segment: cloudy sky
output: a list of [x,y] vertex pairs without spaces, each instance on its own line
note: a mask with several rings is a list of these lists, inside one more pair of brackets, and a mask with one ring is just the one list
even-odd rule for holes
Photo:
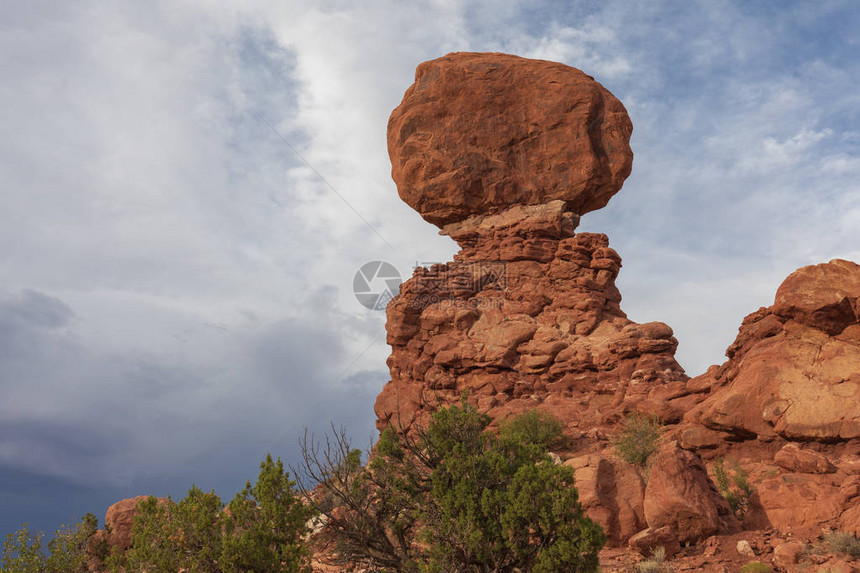
[[101,516],[111,502],[140,493],[182,497],[192,483],[230,498],[255,472],[267,450],[293,463],[303,427],[323,433],[331,420],[345,427],[362,447],[372,440],[374,398],[387,379],[383,313],[366,310],[352,296],[353,275],[365,261],[388,260],[407,276],[416,262],[449,261],[456,247],[399,200],[390,176],[385,137],[387,117],[411,82],[416,64],[452,51],[501,51],[564,62],[591,74],[624,102],[633,121],[634,169],[624,188],[604,210],[584,216],[581,230],[606,232],[625,263],[619,281],[627,313],[635,321],[661,320],[673,327],[680,341],[678,357],[691,376],[720,361],[744,315],[771,302],[779,282],[795,268],[839,257],[860,260],[860,10],[854,0],[814,2],[424,1],[93,1],[7,0],[0,23],[0,510],[0,535],[27,521],[48,532],[88,511]]

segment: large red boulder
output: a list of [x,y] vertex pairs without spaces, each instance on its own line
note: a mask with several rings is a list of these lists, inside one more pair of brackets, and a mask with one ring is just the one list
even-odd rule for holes
[[578,215],[605,206],[632,170],[632,153],[628,144],[633,127],[621,102],[593,78],[576,69],[563,64],[496,53],[463,53],[453,53],[418,66],[414,84],[408,88],[400,105],[392,112],[388,126],[388,147],[392,162],[392,175],[402,199],[432,223],[441,226],[465,219],[472,215],[498,212],[516,204],[533,205],[561,199]]
[[738,528],[738,524],[725,500],[715,488],[702,461],[697,454],[683,449],[675,441],[662,446],[655,456],[651,465],[644,500],[644,511],[648,526],[655,529],[670,526],[681,544],[698,542],[714,534],[731,532]]
[[606,534],[610,545],[616,546],[624,544],[631,537],[646,527],[643,504],[645,488],[644,481],[636,468],[622,461],[598,454],[590,454],[569,459],[564,464],[575,469],[576,485],[583,508],[587,516],[600,525]]
[[802,324],[816,328],[832,336],[840,334],[850,325],[857,324],[860,313],[857,302],[860,295],[860,266],[850,261],[837,259],[824,264],[813,265],[800,268],[787,277],[777,291],[772,313],[786,319],[792,319]]

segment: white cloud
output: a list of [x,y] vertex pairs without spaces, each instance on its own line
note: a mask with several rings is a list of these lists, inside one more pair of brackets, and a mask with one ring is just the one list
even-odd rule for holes
[[630,74],[632,70],[631,64],[624,54],[623,44],[612,30],[599,24],[593,20],[589,20],[578,28],[554,25],[541,38],[521,37],[508,43],[505,47],[512,52],[528,57],[564,62],[579,68],[596,77],[610,80]]

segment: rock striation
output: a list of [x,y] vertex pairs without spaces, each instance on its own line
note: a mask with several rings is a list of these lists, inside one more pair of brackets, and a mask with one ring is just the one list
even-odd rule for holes
[[662,323],[635,324],[620,309],[621,296],[614,283],[622,262],[604,234],[574,233],[581,214],[606,204],[631,170],[630,121],[621,103],[591,77],[564,65],[499,54],[452,54],[420,65],[415,80],[389,122],[389,146],[395,179],[401,197],[462,247],[451,263],[416,270],[387,308],[387,333],[392,352],[388,362],[392,378],[375,401],[379,429],[392,425],[406,429],[423,415],[466,394],[495,419],[541,406],[582,432],[595,428],[650,400],[647,406],[679,420],[681,411],[669,408],[665,399],[683,394],[687,377],[674,358],[677,342],[670,327]]

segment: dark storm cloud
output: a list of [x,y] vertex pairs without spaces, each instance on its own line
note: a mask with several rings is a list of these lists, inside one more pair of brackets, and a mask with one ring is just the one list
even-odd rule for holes
[[[131,354],[104,356],[78,343],[73,336],[59,333],[71,323],[74,311],[60,299],[31,290],[2,297],[0,305],[0,459],[8,475],[38,475],[42,481],[62,475],[68,488],[89,492],[94,485],[127,495],[146,493],[182,495],[191,482],[217,491],[228,498],[250,477],[267,450],[293,464],[297,463],[298,439],[306,426],[319,436],[328,430],[330,421],[351,429],[361,447],[367,446],[372,432],[372,401],[384,380],[384,372],[344,372],[345,350],[335,333],[338,325],[287,318],[226,334],[225,349],[236,345],[233,351],[211,356],[206,364],[184,365]],[[15,488],[15,507],[26,507],[23,499],[38,505],[39,489]],[[15,527],[24,517],[19,513],[4,513],[3,528]]]
[[56,328],[66,325],[74,315],[71,309],[59,299],[34,290],[28,289],[16,296],[5,295],[0,292],[0,328],[11,331],[17,327],[25,329],[32,328]]

